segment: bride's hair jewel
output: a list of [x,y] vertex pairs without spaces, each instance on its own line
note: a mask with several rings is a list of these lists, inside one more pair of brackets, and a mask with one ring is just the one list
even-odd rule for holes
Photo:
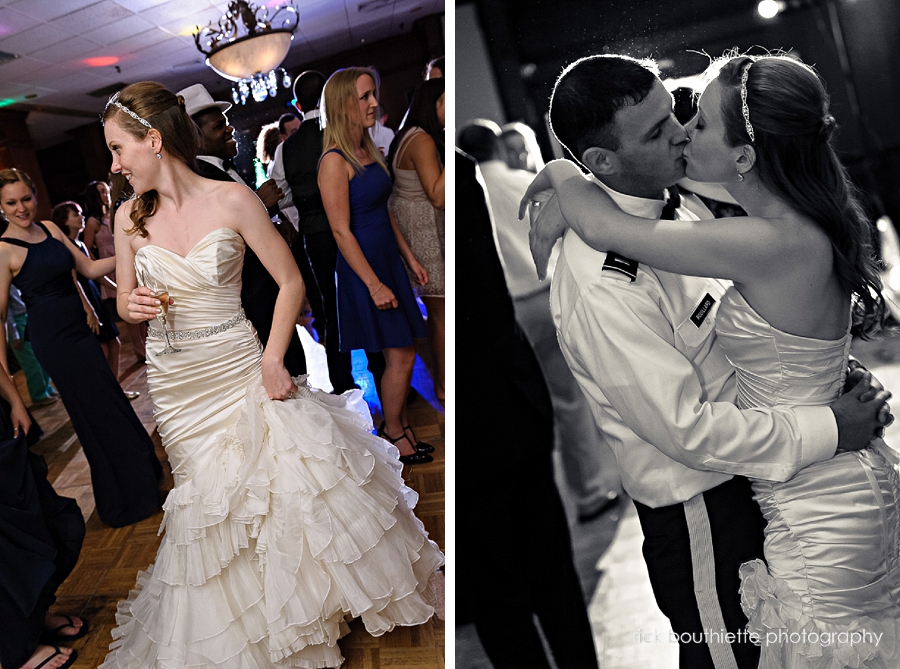
[[750,68],[753,63],[752,59],[744,66],[741,78],[740,93],[742,108],[742,114],[744,119],[746,131],[750,138],[751,142],[755,141],[754,131],[750,119],[749,108],[747,102],[747,82]]
[[115,105],[130,116],[144,125],[149,128],[152,128],[151,124],[146,120],[142,118],[130,109],[118,101],[119,94],[117,91],[109,100],[106,106],[107,109],[111,105]]

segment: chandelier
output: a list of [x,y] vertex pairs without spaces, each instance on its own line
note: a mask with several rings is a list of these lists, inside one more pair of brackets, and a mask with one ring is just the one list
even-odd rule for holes
[[198,50],[207,56],[205,63],[221,76],[234,82],[232,89],[234,103],[243,105],[251,96],[257,103],[277,94],[279,82],[286,88],[290,86],[291,80],[284,68],[279,67],[289,51],[298,16],[296,9],[290,5],[275,7],[270,16],[268,7],[257,8],[246,0],[232,0],[229,4],[226,14],[216,22],[196,31],[193,35]]

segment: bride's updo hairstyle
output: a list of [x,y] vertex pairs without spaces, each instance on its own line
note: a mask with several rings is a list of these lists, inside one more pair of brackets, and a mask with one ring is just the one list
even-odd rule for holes
[[[359,117],[356,83],[360,76],[366,75],[376,82],[375,74],[371,69],[362,67],[349,67],[335,71],[328,79],[322,93],[320,122],[324,128],[323,145],[325,151],[336,148],[342,152],[345,159],[352,164],[358,174],[364,167],[356,154],[356,146],[353,137],[354,128],[362,123]],[[364,129],[362,140],[362,146],[375,163],[388,172],[384,158],[372,139],[370,133]]]
[[707,74],[721,83],[721,109],[725,127],[725,142],[731,146],[749,145],[754,148],[756,157],[754,169],[759,179],[769,190],[795,209],[816,222],[831,240],[836,272],[845,291],[854,297],[853,316],[854,332],[865,338],[881,329],[887,314],[872,246],[871,227],[854,186],[837,156],[831,141],[837,123],[829,111],[829,99],[823,81],[812,68],[787,55],[737,56],[730,54],[712,63]]
[[[157,82],[139,82],[128,86],[111,98],[101,116],[104,125],[112,119],[125,131],[138,140],[144,140],[151,128],[157,130],[162,138],[162,144],[168,156],[181,161],[194,169],[199,146],[198,132],[195,125],[186,112],[184,98],[176,95]],[[153,215],[158,205],[157,191],[150,190],[135,198],[130,215],[134,227],[124,231],[128,234],[137,233],[146,238],[145,219]]]

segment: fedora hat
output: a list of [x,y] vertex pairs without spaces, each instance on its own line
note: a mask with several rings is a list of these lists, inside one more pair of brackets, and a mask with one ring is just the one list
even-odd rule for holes
[[220,101],[215,101],[207,90],[203,84],[196,84],[178,91],[177,95],[183,96],[185,103],[185,107],[189,116],[193,116],[201,111],[212,108],[217,108],[224,113],[232,107],[231,103]]

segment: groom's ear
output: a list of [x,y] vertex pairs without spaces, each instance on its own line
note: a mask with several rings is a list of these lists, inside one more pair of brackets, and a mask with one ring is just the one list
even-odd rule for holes
[[606,148],[594,146],[585,150],[582,155],[582,162],[594,175],[610,175],[616,172],[618,162],[615,153]]

